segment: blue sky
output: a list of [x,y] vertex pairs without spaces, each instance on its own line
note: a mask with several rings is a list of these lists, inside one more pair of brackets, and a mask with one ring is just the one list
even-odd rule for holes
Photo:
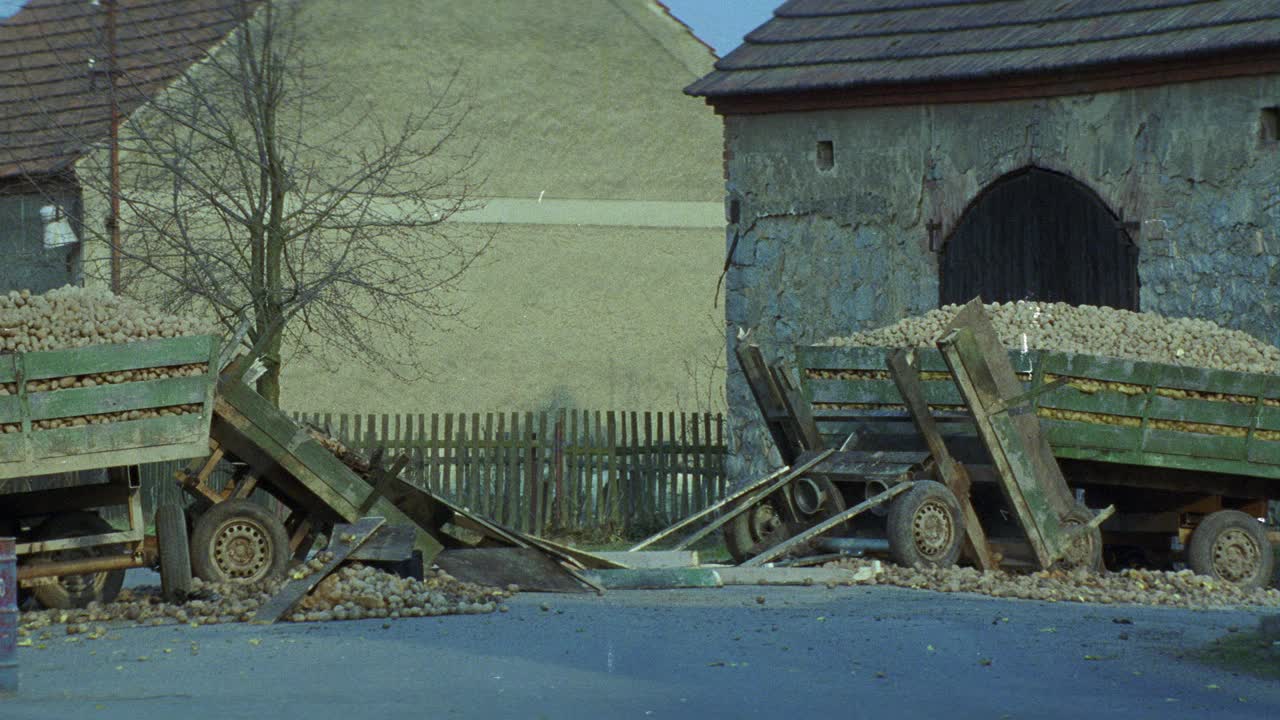
[[26,0],[0,0],[0,18],[6,18],[16,13],[19,8],[23,5]]
[[743,36],[769,19],[774,9],[782,4],[783,0],[662,0],[673,14],[691,28],[697,36],[712,47],[722,57],[740,44]]

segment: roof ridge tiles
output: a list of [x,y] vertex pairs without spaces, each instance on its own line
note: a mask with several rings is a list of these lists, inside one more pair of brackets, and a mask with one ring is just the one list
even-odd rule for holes
[[[716,70],[689,86],[685,92],[710,97],[791,93],[907,83],[917,84],[1053,73],[1183,58],[1208,58],[1244,49],[1270,59],[1252,72],[1263,72],[1280,60],[1280,1],[1268,0],[1060,0],[1046,13],[1047,3],[1034,0],[790,0],[776,10],[772,19],[747,35],[745,43],[716,63]],[[1238,63],[1228,70],[1240,73]]]
[[[951,5],[947,9],[960,11],[955,13],[932,13],[930,19],[934,22],[917,28],[864,32],[836,32],[808,37],[787,35],[795,25],[807,25],[803,20],[766,24],[745,35],[746,44],[784,44],[814,39],[829,40],[900,35],[931,34],[942,32],[1027,26],[1049,23],[1062,23],[1165,10],[1175,7],[1205,6],[1220,7],[1223,0],[1145,0],[1139,5],[1118,7],[1113,0],[1077,0],[1061,3],[1052,15],[1038,14],[1011,20],[994,20],[984,17],[979,24],[966,25],[962,23],[964,11],[974,8],[971,4]],[[878,11],[872,15],[903,15],[903,11]],[[1105,9],[1086,11],[1082,9],[1101,5]],[[1075,13],[1057,11],[1068,7],[1079,11]],[[919,8],[909,8],[909,12],[915,13]]]

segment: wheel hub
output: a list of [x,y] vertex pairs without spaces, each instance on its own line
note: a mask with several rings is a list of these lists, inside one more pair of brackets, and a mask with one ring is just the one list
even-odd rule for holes
[[751,529],[753,538],[758,541],[762,540],[780,528],[782,524],[782,519],[776,509],[770,502],[764,502],[751,511]]
[[1222,532],[1213,546],[1213,568],[1221,579],[1234,583],[1238,583],[1251,578],[1260,564],[1261,552],[1251,535],[1242,530],[1233,528]]
[[912,525],[914,540],[919,551],[926,556],[935,557],[944,554],[951,545],[954,535],[954,527],[946,507],[936,502],[926,502],[920,506],[914,516]]
[[270,558],[270,542],[266,529],[241,519],[225,524],[217,533],[214,545],[214,560],[227,577],[238,580],[252,580],[263,574],[268,570]]

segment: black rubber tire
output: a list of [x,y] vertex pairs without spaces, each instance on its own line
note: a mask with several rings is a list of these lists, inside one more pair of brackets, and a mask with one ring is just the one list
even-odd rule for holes
[[156,509],[155,519],[162,593],[165,599],[171,602],[184,602],[191,592],[193,578],[190,548],[185,510],[177,504],[165,504]]
[[1188,564],[1195,573],[1233,584],[1243,589],[1255,589],[1269,586],[1274,570],[1274,554],[1262,524],[1246,513],[1236,510],[1223,510],[1209,514],[1193,531],[1187,553]]
[[196,576],[205,581],[251,583],[285,575],[290,559],[288,536],[282,522],[267,510],[246,499],[231,499],[214,505],[197,519],[190,539],[192,568]]
[[[86,608],[90,602],[109,603],[117,597],[122,587],[125,574],[124,569],[77,575],[60,576],[55,583],[38,585],[31,590],[32,594],[43,607],[53,609]],[[32,535],[35,540],[46,540],[102,534],[115,531],[112,526],[95,513],[86,511],[76,511],[55,515],[43,522]],[[42,554],[30,559],[30,563],[99,556],[106,553],[101,547],[79,550],[68,550]]]
[[952,492],[944,485],[935,481],[918,481],[915,487],[894,499],[891,503],[887,520],[887,533],[891,556],[896,563],[905,567],[949,567],[955,565],[960,555],[964,538],[964,520],[959,503]]
[[[1098,574],[1104,570],[1103,557],[1104,546],[1100,528],[1094,528],[1079,538],[1068,551],[1067,555],[1054,564],[1054,568],[1068,571],[1082,568]],[[1086,507],[1077,504],[1062,520],[1063,526],[1076,526],[1086,524],[1093,519],[1095,513]]]

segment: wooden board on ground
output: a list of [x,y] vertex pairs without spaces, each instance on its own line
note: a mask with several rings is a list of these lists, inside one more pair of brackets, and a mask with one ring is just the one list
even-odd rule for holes
[[709,568],[652,568],[648,569],[604,570],[590,570],[583,573],[590,579],[606,589],[665,589],[688,588],[711,588],[724,586],[717,571]]
[[[349,555],[347,559],[374,562],[394,563],[406,560],[412,555],[416,531],[413,526],[384,524],[366,541]],[[352,525],[339,524],[334,526],[332,534],[335,538],[352,531]]]
[[517,585],[522,591],[576,593],[592,590],[565,570],[560,564],[538,548],[469,548],[445,550],[435,558],[436,565],[460,581],[504,588],[509,585]]
[[291,579],[283,585],[279,591],[261,607],[252,619],[253,624],[272,624],[290,612],[302,598],[327,577],[380,528],[385,524],[385,519],[380,517],[361,518],[345,532],[341,533],[335,531],[328,550],[333,556],[321,568],[299,579]]
[[668,568],[695,567],[699,565],[698,551],[688,550],[669,550],[665,551],[636,551],[598,552],[594,554],[608,560],[614,560],[626,567],[639,569],[646,568]]
[[736,567],[716,568],[724,585],[795,585],[854,584],[868,582],[882,571],[879,561],[871,561],[868,565],[857,570],[838,568],[804,568],[788,567],[758,568]]
[[536,536],[528,536],[528,539],[540,548],[570,557],[583,569],[626,569],[633,566],[627,559],[628,553],[622,552],[591,552],[571,547]]

